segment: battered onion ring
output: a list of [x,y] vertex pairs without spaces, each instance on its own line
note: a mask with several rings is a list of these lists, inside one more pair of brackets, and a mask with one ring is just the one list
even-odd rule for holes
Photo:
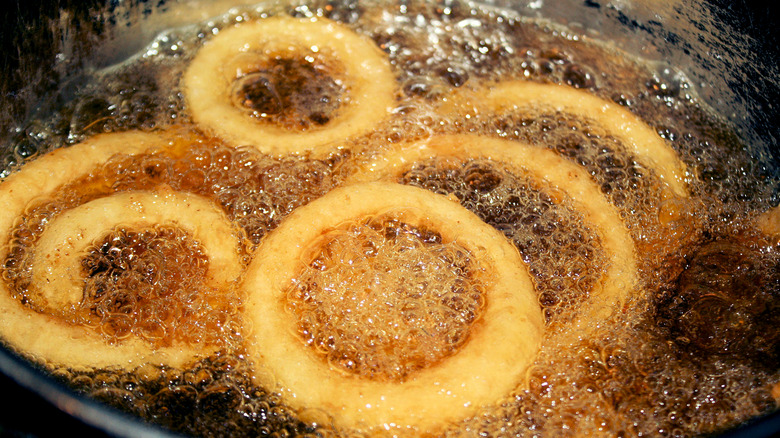
[[764,233],[769,236],[780,238],[780,206],[776,206],[761,214],[758,218],[757,222],[759,229]]
[[[134,228],[146,228],[169,224],[186,231],[209,252],[209,265],[205,280],[210,283],[226,284],[237,278],[240,273],[237,239],[224,238],[233,234],[232,226],[225,214],[210,201],[201,197],[172,191],[167,193],[141,192],[124,192],[92,201],[62,213],[50,222],[36,244],[32,267],[32,301],[53,314],[65,307],[78,305],[83,297],[83,279],[80,260],[95,242],[100,240],[111,229],[119,227]],[[35,295],[39,296],[43,301],[37,302]]]
[[597,186],[585,171],[551,151],[511,141],[468,135],[442,135],[397,149],[368,163],[350,178],[354,182],[375,180],[390,177],[397,178],[418,162],[435,157],[453,157],[459,159],[487,159],[545,181],[568,195],[575,203],[586,218],[596,229],[608,258],[606,273],[596,291],[591,296],[582,322],[586,324],[603,319],[626,302],[631,292],[635,289],[636,263],[634,244],[616,208],[607,201]]
[[[158,220],[191,229],[198,228],[194,233],[196,239],[215,231],[223,233],[232,228],[224,214],[209,202],[196,196],[170,193],[125,193],[90,202],[56,218],[52,225],[61,230],[73,229],[77,234],[66,237],[56,235],[56,230],[47,230],[39,244],[50,248],[47,254],[34,256],[45,265],[35,267],[37,281],[53,281],[59,288],[63,283],[67,291],[64,297],[58,297],[40,284],[36,285],[44,306],[51,308],[59,304],[67,305],[77,299],[70,283],[73,278],[58,278],[62,269],[69,269],[58,264],[72,262],[78,256],[72,252],[92,242],[92,237],[102,237],[101,230],[106,234],[117,225],[138,225],[159,224]],[[148,344],[139,339],[129,338],[111,344],[93,329],[69,324],[57,316],[35,312],[24,306],[0,282],[0,336],[11,345],[39,360],[54,365],[132,368],[144,362],[180,366],[200,355],[208,353],[207,349],[195,346],[173,346],[151,350]],[[10,234],[18,217],[23,215],[28,204],[37,198],[45,199],[66,183],[87,175],[96,167],[118,153],[133,155],[152,151],[165,146],[167,141],[163,136],[133,132],[97,136],[78,145],[56,150],[27,165],[0,184],[0,196],[5,208],[0,211],[0,260],[8,256]],[[210,271],[215,281],[238,277],[240,266],[235,236],[222,234],[203,241],[211,263],[217,264]],[[89,212],[100,214],[89,223],[71,224],[70,220],[81,220]],[[60,245],[52,246],[45,241],[55,243],[58,238]],[[104,207],[113,210],[100,212]],[[174,207],[183,211],[167,210]],[[108,224],[102,220],[114,220]]]
[[651,128],[628,110],[619,105],[592,95],[584,91],[562,85],[536,83],[525,81],[508,81],[475,91],[475,105],[479,108],[487,108],[492,112],[502,113],[510,110],[528,106],[550,108],[594,121],[605,128],[627,148],[628,152],[633,153],[641,163],[653,169],[659,177],[677,196],[685,198],[689,196],[686,184],[686,168],[672,148]]
[[[254,145],[264,152],[281,154],[308,151],[318,146],[355,135],[369,129],[387,116],[394,103],[395,79],[385,56],[371,40],[355,33],[343,25],[324,19],[299,19],[287,17],[275,17],[244,23],[224,30],[201,48],[184,75],[183,86],[187,104],[195,121],[216,135],[236,145]],[[259,60],[281,53],[294,52],[315,53],[333,57],[343,68],[347,81],[349,101],[337,110],[334,117],[323,126],[296,133],[258,120],[233,104],[230,93],[232,83],[247,71],[225,71],[231,60],[248,53],[256,53]]]
[[[445,197],[409,186],[376,182],[338,188],[294,212],[262,242],[257,258],[248,267],[244,288],[248,295],[245,315],[255,328],[249,339],[248,353],[255,364],[255,377],[261,380],[275,379],[287,402],[296,408],[313,408],[328,412],[337,426],[364,428],[412,428],[430,430],[440,423],[466,416],[475,408],[499,400],[518,385],[527,367],[534,359],[543,332],[543,319],[530,279],[518,252],[505,237],[471,213]],[[485,262],[495,281],[486,288],[486,307],[481,320],[471,327],[470,339],[458,352],[431,367],[417,371],[402,383],[376,381],[345,375],[333,369],[297,336],[295,318],[285,309],[284,292],[300,269],[304,249],[324,232],[347,221],[384,212],[398,207],[405,213],[434,224],[444,240],[454,241],[475,255],[475,259]]]

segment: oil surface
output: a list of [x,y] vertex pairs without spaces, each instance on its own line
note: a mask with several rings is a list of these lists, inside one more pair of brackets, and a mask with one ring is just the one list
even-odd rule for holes
[[[717,432],[778,408],[780,343],[780,258],[776,241],[753,228],[753,218],[772,205],[776,182],[767,182],[738,138],[689,92],[690,84],[666,82],[649,66],[563,28],[460,2],[366,4],[323,2],[294,7],[277,6],[240,9],[210,21],[168,31],[145,50],[120,65],[95,73],[93,80],[58,112],[37,123],[47,143],[21,148],[16,161],[25,161],[62,145],[73,144],[98,133],[129,130],[178,130],[178,141],[167,151],[130,156],[118,155],[83,179],[70,183],[51,198],[32,203],[14,231],[11,256],[4,263],[3,278],[24,301],[25,254],[51,218],[72,207],[112,193],[166,186],[212,199],[243,232],[243,259],[248,262],[261,239],[296,209],[339,185],[361,165],[400,145],[437,134],[466,133],[518,141],[551,150],[585,169],[618,211],[636,245],[639,266],[637,286],[626,306],[606,320],[587,322],[587,335],[572,335],[566,323],[575,318],[607,266],[598,233],[564,193],[489,160],[431,160],[417,164],[397,180],[453,197],[513,241],[528,265],[550,330],[525,380],[504,399],[436,432],[441,435],[528,436],[618,435],[627,436],[689,436]],[[391,61],[398,84],[395,109],[387,120],[364,135],[336,143],[326,155],[267,156],[249,147],[235,148],[205,134],[191,124],[178,79],[201,45],[220,29],[244,21],[282,14],[333,19],[372,39]],[[52,373],[76,390],[177,432],[209,436],[363,435],[367,430],[336,430],[286,406],[281,395],[252,381],[251,360],[242,353],[241,291],[230,288],[220,300],[205,299],[214,291],[165,296],[178,302],[166,310],[144,310],[148,299],[114,306],[113,311],[88,313],[115,339],[133,332],[154,342],[216,343],[220,351],[184,369],[148,365],[129,372],[56,366]],[[454,93],[517,78],[580,88],[630,109],[668,141],[688,167],[691,198],[683,200],[666,197],[663,183],[611,134],[587,121],[543,108],[522,108],[502,114],[470,112],[442,104]],[[198,242],[165,228],[140,239],[134,232],[118,230],[98,246],[83,264],[89,275],[138,276],[155,290],[168,290],[154,274],[176,259],[198,262]],[[267,113],[280,111],[281,101],[297,98],[288,86],[314,72],[282,65],[276,72],[300,71],[300,78],[285,78],[285,99],[268,101],[270,79],[262,78],[242,89],[244,106]],[[127,259],[111,257],[113,240],[121,240],[119,251],[142,253],[162,239],[162,257],[147,257],[135,273],[120,274]],[[196,291],[198,266],[175,265],[174,283],[185,280]],[[136,318],[133,326],[121,326],[110,319],[117,309]],[[328,122],[319,112],[302,123],[309,129]],[[323,113],[339,109],[336,102],[320,102]],[[456,309],[469,324],[469,303]],[[223,327],[217,337],[204,319]],[[323,94],[338,96],[329,81]]]
[[467,342],[471,326],[482,316],[486,299],[479,269],[467,250],[455,242],[445,242],[438,233],[412,226],[386,213],[380,217],[364,219],[357,223],[349,223],[329,232],[312,245],[312,256],[287,293],[287,305],[298,318],[299,334],[304,342],[325,356],[332,367],[371,379],[403,381],[417,370],[429,367],[455,353]]

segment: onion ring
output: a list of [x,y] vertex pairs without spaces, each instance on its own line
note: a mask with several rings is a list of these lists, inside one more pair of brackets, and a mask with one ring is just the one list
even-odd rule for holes
[[[257,257],[249,266],[243,287],[247,294],[246,316],[254,328],[248,345],[249,358],[255,362],[255,377],[267,385],[268,375],[278,385],[287,402],[297,408],[321,410],[330,414],[339,427],[374,428],[411,428],[430,430],[440,423],[464,417],[477,407],[497,401],[511,392],[522,380],[525,370],[534,358],[542,337],[543,325],[541,310],[536,300],[532,283],[518,252],[503,235],[451,200],[418,188],[394,184],[373,182],[338,188],[294,212],[262,242]],[[458,352],[434,365],[417,371],[408,380],[401,382],[385,382],[345,375],[334,370],[297,336],[294,322],[284,303],[284,291],[300,269],[304,249],[324,232],[350,220],[380,213],[395,208],[403,209],[404,213],[433,223],[443,239],[450,239],[473,253],[478,261],[487,263],[494,282],[487,286],[484,316],[472,329],[471,338]]]
[[[344,26],[326,19],[298,19],[287,17],[275,17],[245,23],[223,30],[201,48],[183,76],[183,90],[193,119],[207,130],[235,145],[254,145],[264,152],[281,154],[303,152],[331,142],[347,138],[369,129],[387,116],[394,103],[395,79],[385,56],[371,40],[356,33]],[[329,121],[321,126],[298,131],[262,122],[234,104],[231,98],[231,87],[237,79],[260,68],[263,62],[291,55],[301,56],[325,56],[340,64],[343,71],[348,98]],[[230,68],[240,60],[240,65]]]
[[107,227],[126,226],[142,228],[168,223],[188,232],[209,251],[210,260],[206,281],[218,284],[228,283],[239,276],[240,264],[236,239],[223,239],[233,233],[231,223],[213,203],[201,197],[172,192],[166,193],[142,192],[126,192],[98,199],[69,210],[54,218],[40,237],[33,258],[32,287],[43,300],[43,307],[52,314],[61,308],[78,304],[82,298],[83,281],[79,268],[79,259],[88,248],[105,234]]
[[758,227],[766,235],[780,238],[780,206],[776,206],[759,215],[757,221]]
[[[128,369],[143,363],[158,363],[177,367],[208,351],[206,347],[177,345],[152,349],[144,341],[130,337],[111,344],[92,328],[68,323],[56,315],[58,306],[68,306],[82,300],[69,267],[61,264],[77,261],[80,250],[106,234],[117,225],[156,225],[160,221],[189,229],[200,239],[215,230],[222,234],[203,239],[211,262],[216,264],[209,271],[209,278],[215,281],[231,281],[240,275],[240,262],[238,258],[238,241],[232,232],[232,226],[222,211],[210,202],[192,194],[127,192],[92,201],[56,217],[40,239],[33,259],[40,264],[33,267],[35,282],[33,296],[44,310],[51,310],[51,314],[33,311],[14,298],[3,282],[0,288],[0,334],[9,344],[25,351],[35,359],[54,365],[94,367],[122,367]],[[0,186],[5,208],[0,213],[0,259],[8,257],[10,234],[18,217],[22,217],[29,204],[37,198],[45,199],[55,193],[58,188],[72,180],[88,175],[94,168],[118,153],[133,155],[150,152],[166,146],[165,136],[134,132],[100,135],[72,147],[58,149],[25,166],[22,170],[9,176]],[[51,287],[62,288],[63,294],[53,293]],[[75,233],[62,237],[59,232]],[[175,207],[185,211],[171,211]]]
[[588,221],[595,226],[609,260],[606,272],[600,285],[600,290],[591,296],[589,303],[590,308],[584,321],[596,321],[606,317],[626,302],[631,291],[635,289],[636,259],[633,242],[615,207],[605,199],[599,188],[581,168],[550,151],[511,141],[468,135],[441,135],[396,149],[371,161],[353,175],[349,181],[357,182],[399,177],[415,163],[437,156],[449,156],[460,159],[473,159],[486,158],[547,182],[555,188],[564,192],[578,205]]
[[686,168],[672,148],[651,128],[639,118],[626,109],[615,103],[599,98],[588,93],[568,86],[521,81],[508,81],[475,91],[474,104],[477,108],[485,108],[492,112],[501,113],[527,106],[550,108],[594,121],[619,140],[630,153],[634,154],[641,163],[653,169],[659,177],[677,196],[685,198],[689,196],[686,184]]

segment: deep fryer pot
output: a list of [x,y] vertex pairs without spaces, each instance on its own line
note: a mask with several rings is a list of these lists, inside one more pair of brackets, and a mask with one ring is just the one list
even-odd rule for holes
[[[546,18],[571,27],[574,31],[610,42],[619,48],[657,63],[659,74],[673,81],[675,75],[684,75],[700,98],[731,122],[775,187],[774,205],[778,205],[780,172],[780,34],[775,27],[780,17],[779,6],[739,0],[496,0],[489,3],[515,10],[523,15]],[[27,121],[58,106],[70,91],[63,84],[76,83],[81,72],[114,64],[149,43],[162,29],[225,12],[227,1],[189,0],[11,0],[3,3],[0,26],[0,158],[4,168],[14,164],[14,153],[23,155],[27,142],[36,141],[28,136]],[[6,407],[0,414],[0,435],[31,436],[61,435],[65,430],[85,435],[154,436],[166,433],[73,393],[7,350],[0,348],[0,393]],[[780,413],[775,413],[726,434],[736,436],[770,436],[780,433]]]

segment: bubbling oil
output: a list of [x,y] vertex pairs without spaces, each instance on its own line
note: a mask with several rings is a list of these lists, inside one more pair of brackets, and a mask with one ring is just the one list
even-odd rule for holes
[[257,72],[250,72],[235,81],[233,87],[233,97],[237,107],[249,110],[252,116],[288,130],[295,132],[327,124],[341,105],[349,104],[348,91],[343,85],[344,81],[338,76],[343,74],[323,60],[314,58],[310,55],[303,59],[290,59],[278,56]]
[[[181,229],[163,227],[129,231],[121,228],[110,231],[101,241],[88,250],[88,255],[81,261],[84,279],[84,299],[72,309],[65,309],[61,317],[74,324],[93,327],[112,343],[133,335],[157,346],[169,345],[174,341],[213,343],[219,331],[215,326],[229,315],[230,302],[222,292],[209,289],[203,285],[208,262],[200,245]],[[35,308],[35,302],[27,294],[31,277],[31,260],[25,242],[17,242],[13,255],[6,259],[6,276],[13,279],[13,289],[20,300]]]
[[548,323],[571,316],[571,310],[585,302],[594,286],[599,280],[606,263],[598,236],[586,226],[586,222],[570,202],[558,202],[536,182],[516,175],[485,160],[473,160],[462,163],[434,160],[420,163],[404,174],[399,182],[424,188],[433,192],[457,197],[462,205],[475,213],[485,222],[504,233],[519,250],[535,281],[535,290]]
[[[58,112],[31,125],[46,143],[16,147],[15,161],[22,162],[61,144],[73,144],[98,133],[138,129],[175,129],[180,133],[173,147],[136,156],[118,155],[85,178],[62,187],[52,198],[31,204],[13,232],[11,257],[4,261],[3,280],[16,285],[22,301],[26,252],[51,218],[66,210],[111,193],[167,187],[208,197],[243,231],[242,259],[248,263],[258,243],[294,210],[339,185],[365,161],[399,145],[435,134],[464,133],[505,138],[552,150],[587,170],[620,214],[637,246],[639,282],[631,300],[608,320],[594,322],[585,336],[571,336],[564,323],[587,299],[607,263],[597,234],[569,201],[556,198],[554,189],[486,161],[419,163],[400,180],[457,198],[462,204],[510,238],[528,263],[548,322],[559,328],[547,337],[525,380],[502,400],[436,432],[442,435],[525,436],[561,435],[684,436],[715,433],[778,408],[780,379],[777,322],[780,287],[777,244],[753,229],[752,218],[772,204],[776,182],[769,182],[735,134],[693,96],[689,84],[667,80],[647,65],[553,24],[523,18],[509,12],[455,1],[383,3],[315,2],[294,6],[277,5],[235,10],[214,20],[168,31],[139,55],[118,66],[94,74],[93,80]],[[334,19],[373,39],[390,60],[398,83],[395,112],[372,131],[337,144],[327,156],[270,157],[247,147],[237,148],[201,134],[191,123],[177,81],[203,41],[234,23],[281,14]],[[175,327],[191,338],[215,338],[219,351],[182,369],[152,364],[128,371],[55,367],[52,374],[76,390],[179,433],[214,436],[364,435],[368,430],[334,430],[326,421],[311,422],[312,413],[287,408],[281,395],[251,380],[251,358],[244,357],[239,291],[230,289],[217,301],[219,336],[198,318],[183,318],[193,326]],[[502,114],[467,114],[441,109],[441,101],[454,92],[509,78],[566,84],[622,105],[641,117],[672,145],[689,169],[690,200],[668,199],[654,170],[641,165],[612,135],[585,120],[533,107]],[[198,260],[198,246],[178,230],[160,229],[141,239],[144,249],[163,239],[164,255],[144,262],[153,272],[174,259]],[[101,248],[119,238],[124,252],[147,230],[115,230],[84,263],[88,271],[99,276],[108,253]],[[198,299],[178,303],[177,312],[215,316]],[[185,272],[175,278],[190,276],[201,268],[178,265]],[[332,102],[325,102],[323,111],[338,111]],[[143,316],[142,306],[123,311]],[[110,261],[114,272],[124,261]],[[140,318],[138,327],[155,320]]]
[[485,308],[486,298],[482,279],[469,251],[455,242],[444,242],[440,233],[408,224],[386,213],[380,217],[363,219],[356,223],[343,224],[339,229],[329,231],[308,250],[310,259],[287,293],[287,305],[299,320],[299,335],[305,343],[326,356],[331,367],[367,378],[401,382],[418,370],[432,366],[457,352],[467,342],[471,326],[479,320]]

